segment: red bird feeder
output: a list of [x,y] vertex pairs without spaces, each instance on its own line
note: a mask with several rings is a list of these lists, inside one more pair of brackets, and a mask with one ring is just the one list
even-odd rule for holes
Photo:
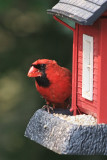
[[[71,116],[69,114],[65,113],[66,109],[56,110],[55,114],[50,114],[46,111],[42,109],[37,110],[30,120],[28,124],[25,132],[25,136],[49,149],[59,154],[74,155],[107,155],[107,100],[106,96],[107,88],[107,76],[106,72],[107,66],[107,7],[107,0],[61,0],[50,10],[48,10],[48,13],[52,14],[55,20],[56,20],[73,31],[73,57],[72,84],[72,102],[70,111],[73,111],[74,115],[77,115],[77,110],[86,114],[92,114],[90,115],[85,115]],[[57,16],[68,18],[73,21],[75,21],[75,28],[73,28],[69,25],[63,21],[58,18]],[[75,118],[79,117],[79,121],[75,123],[74,120],[70,118]],[[106,123],[104,124],[96,124],[96,119],[98,123]],[[93,122],[93,118],[95,119],[94,124],[89,122]],[[91,117],[91,119],[88,121],[88,117]],[[65,119],[66,115],[69,120]],[[97,118],[95,118],[91,115],[94,115]],[[59,115],[58,117],[55,115]]]
[[[82,112],[93,115],[97,118],[97,122],[100,123],[107,123],[107,99],[106,95],[107,89],[107,70],[106,72],[107,66],[107,0],[100,1],[92,0],[94,1],[84,0],[83,1],[77,0],[78,1],[70,0],[61,0],[51,9],[46,11],[49,13],[53,15],[54,19],[55,19],[73,31],[73,59],[72,82],[72,106],[71,110],[75,111],[74,112],[74,115],[76,115],[76,111],[78,107],[81,112]],[[55,16],[58,16],[65,17],[71,20],[75,21],[75,28],[73,28]]]

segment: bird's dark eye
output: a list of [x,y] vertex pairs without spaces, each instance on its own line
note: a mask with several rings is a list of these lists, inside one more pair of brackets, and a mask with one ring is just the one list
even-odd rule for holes
[[45,65],[46,64],[41,64],[41,67],[44,67]]

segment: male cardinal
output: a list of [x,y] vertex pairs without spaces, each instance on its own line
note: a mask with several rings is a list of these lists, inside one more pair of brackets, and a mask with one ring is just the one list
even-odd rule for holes
[[[70,104],[69,105],[69,100],[71,96],[72,86],[72,75],[70,71],[66,68],[59,66],[55,60],[43,59],[39,59],[33,63],[32,64],[30,68],[28,73],[28,77],[34,77],[35,79],[35,84],[38,91],[46,101],[47,106],[53,105],[53,108],[67,108]],[[47,107],[48,111],[50,110]]]

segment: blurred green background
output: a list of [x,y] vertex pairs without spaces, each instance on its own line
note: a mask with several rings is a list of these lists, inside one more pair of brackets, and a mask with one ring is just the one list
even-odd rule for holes
[[[45,159],[49,160],[60,159],[76,159],[80,160],[82,159],[86,160],[93,159],[97,160],[103,158],[98,156],[62,156],[55,153],[24,137],[24,132],[26,128],[28,122],[31,117],[37,109],[43,107],[41,106],[45,103],[36,90],[35,88],[34,79],[30,79],[26,76],[29,69],[31,63],[39,58],[43,58],[54,59],[61,65],[72,69],[72,31],[59,24],[53,19],[51,15],[47,15],[46,10],[50,8],[56,4],[56,0],[18,0],[0,0],[0,160],[40,160]],[[104,156],[103,159],[107,159]]]

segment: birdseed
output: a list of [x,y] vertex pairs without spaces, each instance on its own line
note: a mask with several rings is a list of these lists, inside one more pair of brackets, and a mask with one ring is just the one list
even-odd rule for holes
[[97,123],[97,119],[91,115],[89,115],[83,114],[74,116],[59,114],[54,113],[52,114],[56,117],[58,117],[63,120],[67,120],[65,121],[72,123],[70,124],[84,125],[96,125]]

